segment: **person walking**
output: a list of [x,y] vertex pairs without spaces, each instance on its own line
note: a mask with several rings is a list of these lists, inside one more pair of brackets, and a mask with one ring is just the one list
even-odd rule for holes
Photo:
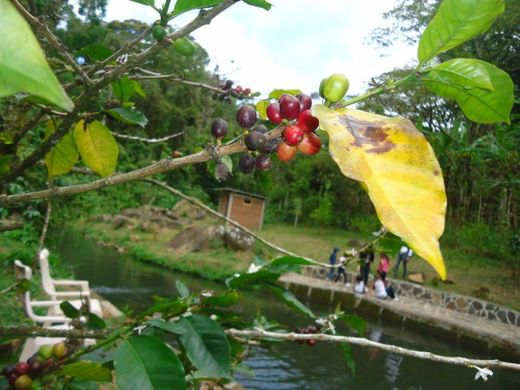
[[403,263],[403,279],[405,279],[407,274],[407,266],[408,262],[411,258],[413,255],[413,250],[407,246],[403,245],[401,248],[399,253],[397,257],[397,261],[395,266],[394,269],[394,278],[397,278],[398,273],[400,264]]
[[335,269],[333,266],[336,264],[337,256],[339,249],[338,247],[335,247],[332,252],[329,258],[329,263],[331,266],[327,275],[327,279],[332,281],[334,273]]
[[375,257],[374,252],[372,245],[369,246],[364,250],[360,252],[359,256],[361,265],[361,274],[363,278],[364,284],[366,287],[368,284],[368,280],[370,273],[371,264],[373,263]]
[[339,260],[338,270],[337,275],[335,279],[335,283],[336,282],[340,279],[341,275],[343,275],[343,281],[346,285],[347,281],[347,276],[345,270],[345,266],[346,258],[345,256],[341,256]]

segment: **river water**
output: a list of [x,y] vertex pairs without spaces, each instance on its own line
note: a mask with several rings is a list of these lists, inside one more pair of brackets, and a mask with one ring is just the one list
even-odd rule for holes
[[[254,350],[244,363],[254,370],[254,376],[236,373],[236,379],[247,389],[430,389],[520,389],[520,373],[504,370],[495,370],[494,376],[486,382],[474,380],[475,370],[406,357],[370,348],[353,346],[352,350],[356,364],[355,375],[349,370],[338,345],[322,342],[313,347],[288,342],[279,344],[271,350],[259,348]],[[64,230],[55,236],[54,248],[61,257],[65,266],[70,267],[76,278],[89,280],[91,287],[117,306],[127,306],[138,312],[150,304],[154,295],[165,297],[176,295],[175,280],[181,280],[193,291],[212,290],[218,293],[226,288],[221,284],[136,261],[129,257],[104,248],[100,248],[73,231]],[[446,340],[391,324],[383,324],[376,318],[365,318],[368,326],[367,336],[373,340],[446,355],[485,358],[494,358],[493,353],[478,351],[459,345],[455,339]],[[308,320],[289,309],[270,295],[252,292],[243,295],[243,299],[233,309],[252,319],[259,313],[293,328],[308,325]],[[331,308],[325,305],[310,305],[315,312],[322,315],[330,312]],[[339,326],[339,334],[351,334],[348,328]]]

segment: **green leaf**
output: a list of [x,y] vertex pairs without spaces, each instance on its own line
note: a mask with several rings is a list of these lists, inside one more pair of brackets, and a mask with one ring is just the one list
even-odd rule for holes
[[[511,122],[509,117],[514,101],[514,85],[509,75],[493,65],[480,60],[472,59],[469,64],[478,64],[478,69],[485,68],[489,76],[493,90],[489,90],[470,86],[460,83],[460,73],[455,76],[451,73],[442,71],[438,72],[435,68],[425,76],[423,78],[426,87],[435,93],[445,98],[452,99],[456,101],[464,113],[470,120],[480,123]],[[452,61],[448,61],[462,73],[460,63],[453,63]],[[467,78],[469,75],[470,71],[466,71]],[[446,67],[450,68],[450,63]]]
[[312,262],[301,257],[291,256],[282,256],[275,259],[269,263],[269,269],[271,270],[275,270],[282,269],[285,267],[295,265],[312,265]]
[[495,89],[492,83],[490,75],[487,68],[481,61],[475,59],[457,58],[440,64],[432,68],[431,71],[437,73],[442,77],[462,86],[481,88],[492,92]]
[[232,173],[233,166],[233,162],[230,156],[229,155],[225,155],[221,157],[221,161],[226,165],[230,173],[231,171]]
[[343,352],[344,358],[345,356],[346,362],[348,367],[352,372],[355,376],[355,371],[356,367],[354,358],[353,357],[351,346],[349,344],[341,343],[341,348]]
[[248,285],[260,284],[266,282],[275,282],[280,277],[280,273],[278,273],[263,269],[253,273],[244,273],[226,280],[226,285],[231,289],[236,289],[241,286]]
[[205,305],[212,306],[225,307],[229,307],[235,304],[238,300],[240,296],[239,292],[235,291],[236,290],[231,290],[220,295],[208,297],[203,299],[202,302]]
[[73,306],[72,304],[67,301],[63,301],[60,305],[60,308],[64,315],[69,318],[74,319],[79,318],[80,314],[80,311]]
[[151,318],[147,323],[147,324],[156,328],[161,329],[165,331],[179,335],[185,333],[186,329],[182,326],[175,322],[173,322],[167,321],[161,318]]
[[188,288],[182,281],[178,280],[175,283],[177,291],[178,291],[180,296],[183,298],[188,298],[190,295],[189,289]]
[[141,85],[138,81],[134,80],[132,80],[134,87],[135,92],[141,96],[144,97],[146,97],[146,94]]
[[314,313],[310,309],[297,299],[291,291],[283,289],[279,287],[275,286],[269,286],[272,292],[281,299],[289,306],[294,309],[311,318],[315,318]]
[[269,11],[272,6],[272,4],[265,0],[244,0],[244,2],[252,6],[254,6],[262,8]]
[[142,112],[132,109],[124,107],[115,108],[104,110],[110,115],[116,119],[126,124],[131,124],[131,125],[135,124],[144,127],[148,124],[148,119]]
[[107,176],[111,174],[115,171],[119,150],[118,146],[113,136],[108,128],[98,121],[94,121],[87,124],[81,119],[76,125],[74,131],[74,135],[77,147],[80,155],[85,164],[95,172],[102,176]]
[[148,6],[153,6],[155,0],[131,0],[131,1],[142,4]]
[[10,171],[10,164],[13,158],[13,155],[5,155],[1,156],[0,154],[0,176],[2,176],[7,175]]
[[173,12],[174,15],[178,15],[185,12],[195,9],[205,8],[215,6],[221,3],[224,0],[177,0]]
[[65,365],[60,368],[55,374],[59,376],[68,376],[73,377],[80,380],[91,381],[109,382],[113,380],[112,379],[111,370],[104,366],[100,363],[89,361],[81,361],[74,363]]
[[504,12],[505,8],[504,0],[443,0],[440,5],[436,14],[423,33],[419,42],[418,53],[418,59],[422,64],[437,55],[459,45],[475,36],[484,32],[490,27],[498,16]]
[[364,319],[360,317],[355,315],[346,314],[339,317],[342,319],[354,330],[361,336],[363,336],[365,332],[366,328],[366,323]]
[[199,370],[201,375],[216,378],[231,378],[231,365],[230,346],[223,329],[217,322],[212,320],[207,317],[198,315],[193,315],[189,317],[184,317],[177,323],[185,328],[185,333],[179,335],[179,339],[184,348],[189,359]]
[[94,43],[83,47],[79,50],[79,54],[86,56],[92,61],[100,61],[104,60],[114,53],[107,47],[100,44]]
[[114,93],[118,100],[123,103],[129,100],[133,95],[136,91],[135,82],[126,76],[119,80],[112,81],[111,85]]
[[92,329],[104,329],[106,328],[106,324],[104,320],[97,315],[93,313],[89,313],[87,318],[86,327]]
[[54,177],[68,173],[74,166],[78,160],[79,155],[72,132],[69,132],[63,136],[63,138],[45,156],[45,162],[48,172],[49,177]]
[[269,95],[269,99],[279,99],[282,95],[287,94],[295,96],[302,93],[302,91],[298,89],[274,89]]
[[114,362],[117,384],[120,389],[137,389],[142,390],[175,389],[183,390],[187,388],[184,369],[179,359],[173,351],[169,348],[160,340],[154,337],[141,335],[130,338],[122,342],[117,349],[115,353]]
[[266,110],[268,106],[271,102],[268,100],[259,100],[255,105],[255,107],[259,115],[262,120],[266,120],[268,119],[267,115]]
[[0,1],[0,34],[2,41],[0,48],[0,98],[14,94],[18,92],[22,92],[37,96],[69,112],[74,108],[74,104],[67,95],[49,66],[37,41],[29,26],[9,1]]

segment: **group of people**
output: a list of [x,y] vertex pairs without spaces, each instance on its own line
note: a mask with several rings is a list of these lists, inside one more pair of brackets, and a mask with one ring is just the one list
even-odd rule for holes
[[[383,299],[395,299],[395,292],[390,283],[386,278],[390,269],[390,261],[389,257],[385,252],[380,252],[380,260],[376,272],[373,288],[375,292],[375,297]],[[356,282],[354,286],[354,293],[359,294],[364,294],[369,290],[367,289],[371,266],[375,259],[375,253],[372,246],[369,246],[359,253],[359,268],[360,272],[356,278]],[[328,279],[337,282],[343,275],[343,281],[346,285],[347,277],[345,269],[346,265],[346,257],[342,255],[338,258],[339,248],[335,247],[329,258],[329,263],[331,267],[328,274]],[[401,263],[403,266],[403,278],[406,278],[407,272],[407,266],[409,261],[413,255],[413,250],[403,245],[399,252],[394,270],[394,276],[396,279]],[[333,271],[337,268],[336,276]],[[334,267],[337,261],[338,263],[337,267]]]

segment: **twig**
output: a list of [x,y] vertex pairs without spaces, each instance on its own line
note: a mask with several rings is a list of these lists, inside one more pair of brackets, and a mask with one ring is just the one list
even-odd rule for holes
[[325,341],[337,343],[345,343],[369,347],[373,347],[390,352],[406,356],[461,366],[469,367],[473,366],[503,368],[515,370],[520,370],[520,364],[516,363],[502,361],[495,359],[491,360],[475,359],[460,357],[454,357],[436,354],[425,351],[414,350],[393,345],[381,343],[360,337],[355,337],[321,334],[278,333],[261,330],[246,330],[228,329],[224,332],[233,337],[254,338],[268,338],[280,340],[308,340]]
[[[182,167],[211,160],[214,156],[206,149],[197,153],[190,155],[174,159],[170,157],[142,168],[126,173],[116,174],[112,176],[87,183],[63,187],[54,187],[50,189],[40,191],[11,195],[0,195],[0,205],[4,205],[42,199],[47,199],[51,197],[59,197],[77,194],[120,184],[127,182],[145,178],[156,174],[161,173]],[[243,142],[241,141],[232,144],[214,148],[214,152],[219,157],[244,151],[247,149]],[[279,127],[267,134],[267,140],[281,136],[282,131],[282,127]]]
[[182,84],[205,89],[215,92],[220,93],[224,93],[228,92],[217,87],[212,86],[208,84],[186,80],[182,78],[175,74],[162,74],[150,71],[142,68],[138,68],[137,70],[146,74],[141,76],[132,76],[129,78],[136,80],[167,80]]
[[16,327],[0,327],[0,337],[35,337],[39,336],[46,337],[64,337],[72,339],[83,339],[87,338],[98,339],[103,339],[110,335],[115,330],[111,329],[94,330],[80,329],[56,329],[33,326],[30,327],[26,326],[18,326]]
[[117,138],[132,140],[144,142],[149,143],[157,143],[164,142],[173,138],[180,136],[185,133],[181,132],[177,133],[167,136],[160,138],[145,138],[134,136],[127,135],[114,132],[111,133]]
[[13,289],[17,287],[22,281],[21,279],[13,284],[7,287],[0,291],[0,294],[4,294]]
[[50,30],[47,25],[36,18],[32,15],[16,0],[11,0],[13,4],[29,24],[44,36],[53,47],[57,50],[60,55],[64,57],[67,62],[80,77],[85,85],[89,86],[92,82],[88,76],[72,57],[65,46]]
[[[48,227],[50,222],[50,218],[52,213],[52,198],[49,198],[47,202],[47,208],[44,223],[40,237],[38,247],[38,249],[33,259],[32,269],[36,269],[36,267],[40,251],[43,249],[44,243],[47,235]],[[49,182],[49,187],[53,186],[52,185],[52,181]]]
[[8,231],[13,230],[19,229],[23,227],[23,221],[15,221],[3,220],[1,221],[0,222],[0,232]]
[[127,52],[127,50],[134,46],[147,36],[150,32],[154,26],[149,26],[140,34],[132,40],[125,43],[118,50],[108,57],[102,61],[97,63],[87,71],[87,74],[93,74],[99,70],[103,68],[111,62],[114,61],[119,57]]
[[144,179],[142,180],[154,184],[180,197],[213,215],[235,226],[253,237],[262,243],[278,252],[291,256],[303,258],[317,265],[321,266],[330,267],[330,265],[322,263],[313,259],[302,256],[289,251],[279,246],[268,241],[250,230],[239,223],[212,209],[197,199],[189,196],[174,188],[169,186],[165,183],[154,179]]

